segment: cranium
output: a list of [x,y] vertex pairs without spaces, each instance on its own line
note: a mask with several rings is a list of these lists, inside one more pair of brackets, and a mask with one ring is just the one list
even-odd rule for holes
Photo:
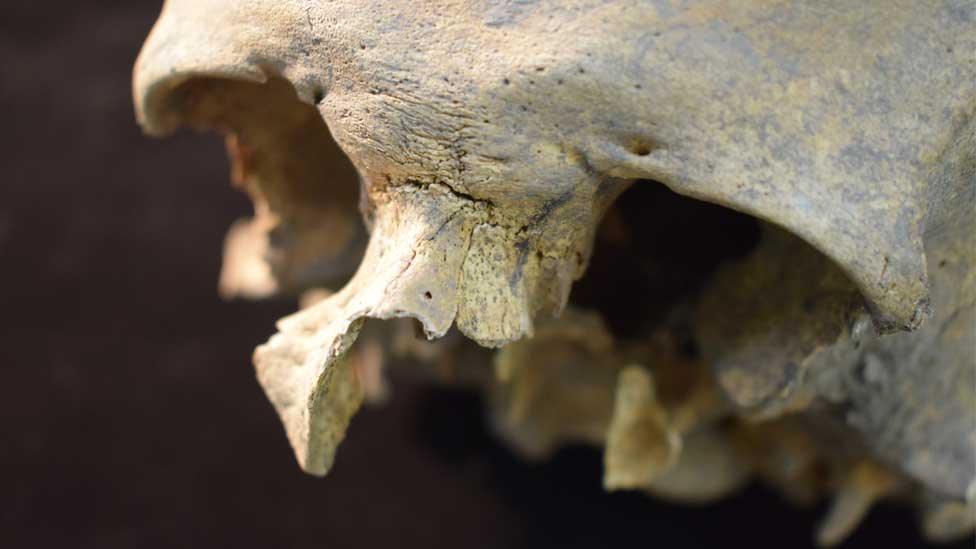
[[[353,361],[344,360],[366,319],[414,318],[429,338],[443,337],[452,326],[483,347],[520,345],[567,306],[573,281],[584,275],[603,214],[630,185],[664,185],[679,194],[747,214],[765,222],[763,241],[749,257],[723,267],[691,302],[694,337],[715,380],[682,405],[658,403],[654,353],[622,351],[594,379],[590,427],[576,434],[608,445],[608,486],[641,486],[681,494],[681,436],[690,449],[728,445],[709,420],[729,414],[759,418],[802,415],[816,425],[837,424],[863,448],[831,463],[852,463],[848,486],[879,486],[878,497],[911,479],[926,487],[929,500],[958,506],[976,496],[976,442],[973,349],[976,64],[976,6],[969,0],[936,3],[832,2],[505,1],[413,2],[168,0],[135,66],[135,98],[139,120],[151,134],[164,134],[184,125],[226,132],[236,177],[257,202],[256,219],[229,235],[222,287],[227,294],[257,295],[334,284],[352,272],[364,236],[355,220],[356,174],[369,238],[362,261],[341,291],[279,323],[279,333],[254,352],[258,378],[281,417],[302,468],[324,475],[364,392]],[[575,312],[556,333],[594,348],[615,343],[591,330],[574,330]],[[557,442],[572,427],[555,417],[534,425],[532,440]],[[504,384],[531,370],[532,351],[504,351],[529,367],[498,366]],[[839,517],[857,516],[861,500],[841,490]],[[831,542],[848,529],[842,518],[829,523],[822,538]],[[722,493],[743,478],[738,472],[716,480],[712,493]],[[629,443],[643,434],[656,454]],[[612,353],[578,358],[591,366]],[[742,435],[762,447],[763,436]]]

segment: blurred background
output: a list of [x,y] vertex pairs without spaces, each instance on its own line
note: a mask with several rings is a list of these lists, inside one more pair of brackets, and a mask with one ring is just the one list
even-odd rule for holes
[[[320,480],[300,473],[276,416],[257,384],[250,361],[252,349],[272,334],[274,320],[296,309],[292,300],[252,303],[219,301],[216,290],[223,236],[230,223],[251,211],[245,196],[231,189],[222,141],[216,136],[185,133],[161,142],[144,138],[134,121],[130,95],[130,68],[162,5],[158,0],[5,2],[0,17],[0,101],[3,125],[0,159],[0,531],[0,547],[427,547],[723,547],[811,547],[813,530],[825,507],[797,509],[758,485],[718,504],[699,508],[673,506],[633,493],[605,494],[601,488],[601,455],[591,448],[568,448],[543,464],[523,463],[489,436],[478,395],[436,387],[402,374],[393,376],[393,398],[386,406],[366,408],[355,418],[330,476]],[[911,511],[891,505],[878,506],[844,547],[922,547]]]

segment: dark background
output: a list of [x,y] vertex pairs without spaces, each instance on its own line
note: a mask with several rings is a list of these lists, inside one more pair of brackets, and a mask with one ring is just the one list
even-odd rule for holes
[[[394,378],[394,399],[384,408],[367,408],[355,418],[332,473],[322,480],[300,474],[277,418],[254,379],[249,355],[272,332],[274,320],[294,310],[293,302],[222,303],[215,294],[223,235],[230,222],[250,211],[245,197],[229,189],[227,165],[219,138],[185,133],[163,142],[144,139],[134,122],[130,96],[130,67],[159,10],[159,1],[27,2],[4,0],[0,18],[0,340],[0,547],[533,547],[806,547],[823,508],[799,510],[758,485],[713,507],[685,508],[666,505],[636,494],[605,495],[600,488],[601,460],[597,451],[571,447],[544,465],[523,464],[488,435],[477,395],[438,389],[413,379]],[[883,505],[875,509],[846,547],[917,547],[921,545],[911,511]]]

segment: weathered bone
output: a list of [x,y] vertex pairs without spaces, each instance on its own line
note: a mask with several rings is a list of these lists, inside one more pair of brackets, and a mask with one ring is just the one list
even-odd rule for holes
[[[427,7],[408,2],[168,0],[137,62],[134,81],[137,116],[148,133],[164,134],[184,125],[227,133],[235,181],[255,200],[255,219],[236,224],[227,237],[221,293],[255,297],[350,281],[334,295],[279,323],[279,332],[254,353],[258,374],[304,470],[324,475],[364,393],[377,392],[376,368],[345,357],[366,319],[416,318],[429,339],[443,336],[452,327],[484,347],[504,347],[495,361],[502,383],[494,388],[499,431],[527,454],[543,455],[568,439],[607,445],[609,483],[690,501],[720,496],[755,473],[800,502],[839,490],[840,498],[821,535],[824,542],[838,541],[859,519],[869,499],[839,487],[867,462],[900,487],[918,481],[927,534],[937,539],[972,529],[972,522],[959,518],[976,496],[976,370],[976,249],[976,6],[969,0],[897,4],[884,1],[790,2],[541,1],[532,3],[474,0]],[[723,268],[696,299],[695,337],[706,362],[678,358],[663,326],[629,342],[612,336],[595,315],[570,310],[560,322],[547,319],[567,307],[571,284],[584,274],[600,219],[619,194],[636,180],[655,180],[681,194],[748,213],[766,222],[764,242],[746,259]],[[447,364],[456,348],[442,345],[430,352]],[[355,214],[357,200],[370,234],[368,246]],[[830,487],[811,472],[821,467],[830,471]],[[645,460],[663,447],[667,460]],[[624,363],[647,367],[620,373]]]

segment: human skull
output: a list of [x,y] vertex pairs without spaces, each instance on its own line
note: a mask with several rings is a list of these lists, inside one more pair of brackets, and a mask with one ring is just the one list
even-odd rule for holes
[[[773,433],[794,432],[797,414],[821,426],[836,423],[866,449],[837,458],[854,489],[823,533],[825,543],[842,536],[862,503],[912,479],[930,491],[939,510],[976,498],[976,420],[973,361],[976,284],[972,241],[976,187],[976,8],[970,0],[892,5],[886,1],[788,2],[539,1],[473,0],[445,3],[261,0],[168,0],[136,64],[134,83],[138,120],[150,134],[165,134],[183,125],[226,132],[236,179],[256,200],[256,219],[231,230],[225,251],[224,294],[252,296],[333,285],[356,270],[342,290],[279,323],[279,333],[254,352],[258,378],[278,412],[303,470],[324,475],[363,395],[362,374],[346,356],[366,319],[416,318],[428,338],[442,338],[452,326],[482,347],[506,347],[496,362],[503,392],[523,375],[574,392],[567,379],[593,366],[593,399],[584,438],[608,445],[608,488],[637,485],[664,493],[681,493],[681,436],[690,455],[726,455],[693,448],[726,448],[728,433],[714,434],[714,418],[732,416],[767,420],[778,426],[757,435],[743,425],[741,437],[759,448]],[[757,250],[715,273],[692,304],[691,323],[706,375],[682,402],[662,403],[656,381],[682,361],[660,361],[661,329],[616,344],[612,335],[574,328],[583,316],[571,311],[559,321],[548,320],[566,310],[573,282],[585,274],[601,220],[620,194],[633,185],[664,185],[679,194],[748,214],[766,223]],[[580,356],[558,375],[534,374],[533,335],[537,326],[570,346],[596,337],[616,350]],[[499,426],[507,438],[543,448],[573,429],[557,412]],[[713,494],[723,493],[743,476],[737,473],[715,480]],[[366,236],[355,219],[357,200],[370,234],[361,263],[355,268]]]

